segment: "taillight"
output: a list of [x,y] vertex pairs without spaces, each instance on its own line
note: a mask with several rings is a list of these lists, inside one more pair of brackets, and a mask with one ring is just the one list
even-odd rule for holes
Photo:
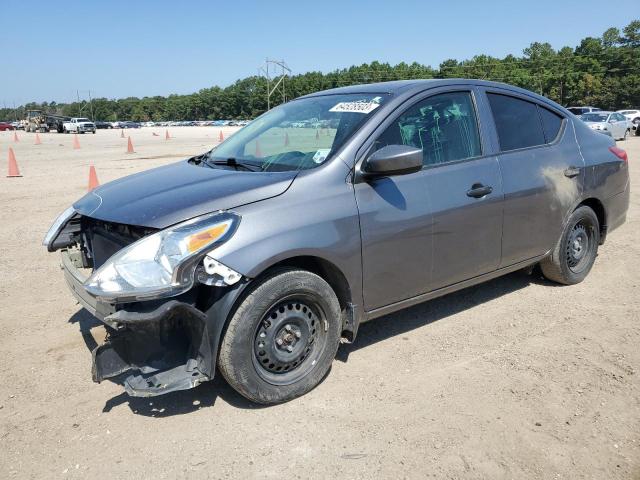
[[627,161],[628,163],[628,156],[626,151],[622,149],[615,146],[611,146],[613,147],[609,147],[609,149],[613,154],[626,163]]

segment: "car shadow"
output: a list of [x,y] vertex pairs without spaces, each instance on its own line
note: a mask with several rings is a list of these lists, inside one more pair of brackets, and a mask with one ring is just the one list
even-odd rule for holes
[[[508,275],[420,304],[361,325],[355,344],[341,344],[336,357],[338,361],[347,362],[350,353],[395,336],[400,335],[492,300],[521,289],[533,283],[555,286],[536,272],[530,274],[520,271]],[[239,409],[259,409],[268,407],[247,400],[230,387],[219,373],[212,381],[204,383],[193,389],[168,393],[161,396],[144,398],[132,397],[123,392],[107,400],[102,411],[106,413],[121,405],[127,405],[131,412],[137,415],[160,418],[191,413],[200,409],[214,406],[218,398]],[[87,347],[90,352],[98,345],[90,330],[103,325],[85,309],[81,309],[68,319],[70,323],[77,324]],[[117,377],[106,380],[122,386],[127,373]]]
[[349,344],[341,344],[335,359],[346,363],[350,353],[395,336],[401,335],[463,311],[524,288],[533,283],[549,286],[559,286],[543,278],[537,267],[531,273],[521,270],[512,273],[474,286],[469,287],[373,320],[360,325],[355,343]]

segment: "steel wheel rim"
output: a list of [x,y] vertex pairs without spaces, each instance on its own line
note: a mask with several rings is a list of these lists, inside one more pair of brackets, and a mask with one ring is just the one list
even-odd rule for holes
[[588,265],[592,256],[591,253],[595,244],[594,242],[593,227],[582,220],[574,225],[567,238],[565,254],[568,268],[574,273],[581,273]]
[[252,348],[252,360],[257,373],[264,380],[273,385],[287,385],[297,382],[312,371],[325,348],[327,336],[327,326],[326,317],[320,305],[311,296],[304,294],[295,294],[279,300],[267,309],[256,327]]

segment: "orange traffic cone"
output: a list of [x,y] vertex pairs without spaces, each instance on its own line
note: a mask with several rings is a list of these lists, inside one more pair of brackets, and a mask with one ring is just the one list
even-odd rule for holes
[[124,131],[125,130],[121,129],[121,133],[120,138],[125,138]]
[[134,150],[132,142],[130,137],[128,137],[128,140],[127,153],[135,153]]
[[9,146],[8,157],[8,172],[7,177],[20,177],[22,176],[19,171],[13,149]]
[[99,182],[97,176],[95,168],[92,164],[89,171],[88,191],[90,191],[94,189],[99,186]]
[[219,135],[219,141],[221,144],[224,140],[224,136],[222,130],[220,130]]
[[77,134],[74,134],[73,145],[73,149],[78,149],[82,148],[80,146],[79,140]]
[[166,130],[165,135],[165,140],[169,140],[171,138],[169,134],[168,130]]
[[316,137],[315,137],[317,141],[319,138],[319,130],[316,130]]
[[284,146],[289,146],[289,139],[288,134],[286,131],[285,133]]
[[14,135],[13,138],[14,142],[19,142],[19,137],[18,139],[17,133],[18,132],[14,131]]
[[35,140],[34,144],[37,145],[41,145],[41,140],[38,133],[36,133]]
[[255,157],[257,158],[261,158],[263,155],[260,147],[259,140],[256,139],[255,153]]

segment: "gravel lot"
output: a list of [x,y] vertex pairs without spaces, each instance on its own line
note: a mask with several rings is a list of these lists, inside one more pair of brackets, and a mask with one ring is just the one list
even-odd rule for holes
[[[89,349],[104,338],[104,329],[75,303],[64,282],[56,255],[47,254],[40,241],[56,214],[86,192],[89,166],[95,164],[100,183],[202,152],[218,140],[219,129],[203,127],[171,128],[172,140],[164,140],[165,129],[129,130],[137,153],[126,154],[126,142],[115,129],[79,136],[81,150],[72,149],[72,135],[41,134],[42,145],[34,145],[35,134],[19,133],[20,143],[12,142],[12,132],[0,132],[1,179],[0,194],[0,478],[429,478],[640,478],[640,245],[634,236],[640,232],[640,137],[619,144],[629,152],[633,186],[628,222],[608,238],[588,279],[577,286],[561,287],[519,272],[362,325],[356,345],[343,345],[327,379],[311,393],[287,404],[264,408],[250,404],[218,378],[193,390],[151,399],[129,398],[115,383],[92,384]],[[13,146],[23,178],[5,178],[7,149]]]

